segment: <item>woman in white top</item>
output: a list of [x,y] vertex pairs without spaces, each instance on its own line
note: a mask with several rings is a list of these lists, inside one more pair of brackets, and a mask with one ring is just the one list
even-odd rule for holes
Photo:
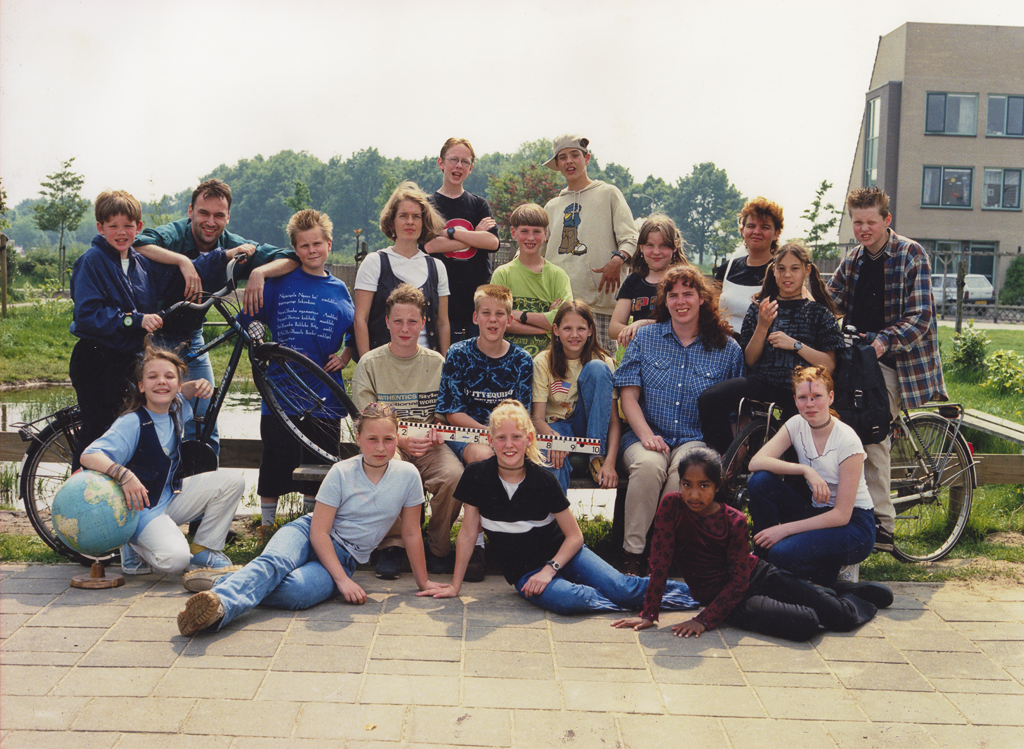
[[421,290],[427,301],[426,319],[419,344],[445,355],[450,344],[450,328],[448,316],[449,283],[446,270],[442,262],[421,250],[421,245],[438,236],[444,231],[444,221],[427,199],[427,195],[414,183],[405,180],[395,189],[381,213],[380,227],[385,236],[394,241],[394,245],[369,254],[361,264],[356,276],[354,296],[355,311],[354,330],[359,357],[391,340],[386,324],[386,301],[391,292],[403,282]]
[[739,227],[746,251],[746,257],[732,258],[715,270],[714,278],[723,284],[719,302],[720,315],[731,325],[735,337],[739,335],[743,319],[751,303],[752,296],[760,290],[778,244],[784,224],[782,206],[761,196],[746,202],[739,216]]
[[[872,502],[865,482],[863,468],[865,453],[861,442],[852,428],[842,423],[830,408],[834,396],[831,376],[823,366],[797,368],[793,378],[795,400],[799,414],[788,420],[783,427],[750,461],[751,476],[748,484],[749,504],[754,533],[755,553],[767,561],[800,577],[833,588],[841,566],[857,563],[868,557],[874,547],[875,525]],[[798,492],[779,475],[802,476],[807,484]],[[782,461],[782,456],[792,445],[800,463]]]

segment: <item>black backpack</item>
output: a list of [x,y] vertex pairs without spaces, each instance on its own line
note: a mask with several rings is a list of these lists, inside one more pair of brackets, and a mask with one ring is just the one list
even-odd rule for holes
[[842,421],[852,427],[865,445],[880,443],[888,436],[892,417],[889,407],[887,390],[875,350],[872,346],[859,343],[837,350],[837,363],[834,380],[835,396],[833,407],[839,414]]

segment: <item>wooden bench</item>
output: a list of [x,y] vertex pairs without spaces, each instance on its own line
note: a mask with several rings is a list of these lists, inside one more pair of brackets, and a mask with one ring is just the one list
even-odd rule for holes
[[1022,447],[1021,454],[975,454],[977,476],[979,485],[992,484],[1013,484],[1024,483],[1024,425],[997,417],[974,409],[966,409],[963,421],[963,426],[994,436]]

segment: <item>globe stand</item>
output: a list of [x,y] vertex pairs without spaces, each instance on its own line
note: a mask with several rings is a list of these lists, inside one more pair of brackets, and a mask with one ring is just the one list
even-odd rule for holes
[[119,573],[106,574],[106,570],[105,565],[98,561],[94,561],[89,574],[83,574],[74,576],[71,581],[70,585],[75,588],[98,589],[103,589],[119,587],[125,585],[125,580],[123,575]]

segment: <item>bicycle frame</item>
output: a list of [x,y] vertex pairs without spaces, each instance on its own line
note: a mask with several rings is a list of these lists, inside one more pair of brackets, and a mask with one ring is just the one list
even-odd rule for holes
[[[959,404],[932,404],[915,409],[914,413],[932,412],[954,425],[953,437],[950,441],[950,447],[941,455],[933,456],[922,442],[911,422],[911,413],[904,408],[893,422],[893,431],[900,428],[903,438],[911,440],[916,461],[931,479],[926,487],[917,486],[915,492],[907,494],[900,494],[901,485],[898,479],[891,479],[897,490],[897,495],[892,501],[897,510],[934,499],[939,488],[952,483],[966,471],[972,486],[977,486],[976,469],[977,464],[969,447],[964,445],[966,453],[972,456],[970,462],[960,470],[947,475],[946,468],[953,453],[953,447],[958,441],[965,442],[961,434],[961,427],[964,415],[964,408]],[[947,414],[954,409],[957,414],[952,417]]]

